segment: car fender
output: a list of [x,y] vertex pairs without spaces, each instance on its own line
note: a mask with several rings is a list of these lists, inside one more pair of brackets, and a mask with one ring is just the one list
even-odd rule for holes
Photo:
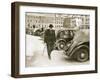
[[73,48],[71,52],[69,53],[69,57],[72,57],[74,55],[75,51],[76,51],[81,48],[84,47],[88,49],[89,48],[88,45],[81,44]]
[[63,41],[66,42],[66,40],[64,39],[59,39],[55,42],[58,43],[59,41]]

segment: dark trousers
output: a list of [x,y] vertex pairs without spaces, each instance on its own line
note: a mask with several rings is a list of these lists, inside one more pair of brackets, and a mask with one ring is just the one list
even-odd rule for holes
[[52,52],[54,47],[54,43],[52,42],[48,42],[47,45],[47,50],[49,59],[51,59],[51,52]]

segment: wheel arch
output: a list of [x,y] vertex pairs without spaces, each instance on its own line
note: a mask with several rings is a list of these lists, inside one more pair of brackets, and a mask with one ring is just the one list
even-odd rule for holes
[[66,42],[66,40],[64,39],[58,39],[56,43],[59,43],[57,42],[62,41]]
[[87,44],[89,43],[84,43],[82,44],[81,44],[77,46],[74,48],[73,49],[70,54],[69,56],[72,57],[74,56],[76,51],[79,49],[84,47],[85,48],[89,49],[89,46]]

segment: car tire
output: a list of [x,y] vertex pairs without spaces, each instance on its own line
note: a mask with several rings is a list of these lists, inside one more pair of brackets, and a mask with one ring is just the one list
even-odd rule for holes
[[86,48],[82,48],[78,49],[75,53],[76,55],[75,56],[76,60],[80,62],[84,62],[88,60],[89,60],[89,50]]
[[58,50],[64,50],[66,45],[66,42],[64,41],[59,41],[58,44]]

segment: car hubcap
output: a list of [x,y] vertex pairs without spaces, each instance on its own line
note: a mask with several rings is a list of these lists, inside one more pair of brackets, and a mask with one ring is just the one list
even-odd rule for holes
[[60,48],[63,49],[64,48],[64,44],[60,44]]
[[62,49],[64,46],[63,44],[60,45]]
[[81,53],[80,57],[83,58],[85,57],[85,53]]

